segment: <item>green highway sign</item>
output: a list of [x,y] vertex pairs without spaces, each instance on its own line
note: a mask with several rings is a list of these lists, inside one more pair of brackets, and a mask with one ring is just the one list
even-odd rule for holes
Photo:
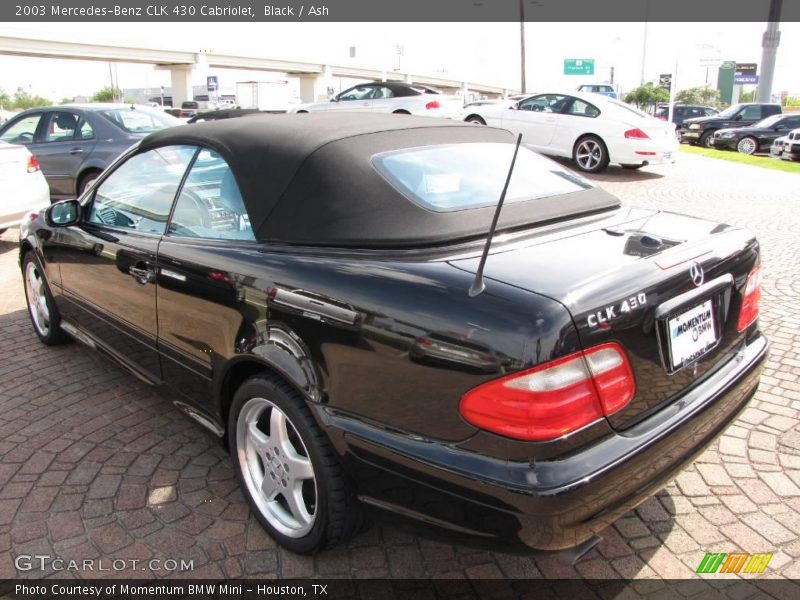
[[594,75],[594,59],[564,59],[564,75]]

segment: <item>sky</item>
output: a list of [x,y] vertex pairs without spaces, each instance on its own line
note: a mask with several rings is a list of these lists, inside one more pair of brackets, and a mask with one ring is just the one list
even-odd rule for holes
[[[69,23],[0,23],[0,36],[24,37],[188,51],[208,50],[218,53],[385,69],[390,72],[400,64],[403,71],[520,89],[519,23],[306,23]],[[626,91],[645,81],[655,81],[660,74],[677,72],[677,89],[705,85],[707,69],[699,63],[704,58],[760,63],[763,23],[526,23],[527,91],[576,88],[580,83],[608,80],[613,65],[616,82]],[[88,95],[109,84],[109,65],[104,62],[32,58],[0,55],[0,88],[10,93],[20,87],[56,101],[66,97]],[[772,93],[784,90],[800,96],[800,23],[783,23]],[[121,88],[155,88],[170,84],[169,71],[157,71],[153,66],[119,63],[116,72]],[[206,74],[217,74],[223,90],[232,88],[236,81],[277,77],[259,73],[215,69],[213,73],[195,72],[193,84],[204,84]],[[563,60],[567,58],[595,58],[595,76],[563,76]],[[716,85],[716,68],[708,69],[708,83]],[[349,57],[350,46],[356,47],[356,58]],[[403,47],[403,55],[398,58],[396,46]]]

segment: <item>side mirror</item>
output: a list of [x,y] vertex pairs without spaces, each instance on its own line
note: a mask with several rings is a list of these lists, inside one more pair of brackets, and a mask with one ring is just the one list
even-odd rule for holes
[[742,120],[743,116],[741,113],[739,114],[737,114],[734,118],[735,121],[739,121]]
[[45,212],[45,222],[52,227],[64,227],[76,224],[78,222],[80,214],[80,205],[78,201],[73,199],[58,202],[47,208]]
[[509,107],[510,110],[518,110],[519,104],[519,102],[513,102]]
[[335,96],[330,99],[330,102],[337,102],[339,101],[339,97],[337,96]]

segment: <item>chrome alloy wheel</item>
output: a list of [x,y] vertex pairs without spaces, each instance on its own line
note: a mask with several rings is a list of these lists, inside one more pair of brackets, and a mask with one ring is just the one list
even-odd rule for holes
[[603,148],[596,140],[590,139],[586,139],[579,143],[576,150],[576,161],[582,169],[590,171],[596,168],[602,160],[603,156]]
[[51,318],[46,295],[44,278],[34,261],[29,261],[25,271],[25,281],[27,296],[29,310],[34,324],[40,335],[46,337],[50,330]]
[[752,155],[756,150],[756,141],[749,137],[745,137],[738,142],[737,146],[737,150],[741,153]]
[[266,520],[278,531],[288,537],[297,538],[305,536],[312,528],[316,519],[317,489],[314,471],[309,454],[293,423],[283,411],[267,399],[256,397],[247,401],[240,412],[237,423],[236,438],[238,459],[243,479],[254,502]]

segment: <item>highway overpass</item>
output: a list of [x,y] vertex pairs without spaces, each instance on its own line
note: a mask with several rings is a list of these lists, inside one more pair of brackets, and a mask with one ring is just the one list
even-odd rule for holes
[[0,54],[33,57],[152,64],[158,69],[169,70],[171,74],[173,103],[178,106],[181,101],[192,100],[192,72],[200,67],[276,72],[299,78],[301,99],[305,102],[316,101],[326,90],[332,77],[343,77],[367,80],[397,80],[426,85],[437,88],[446,93],[454,93],[458,90],[475,92],[491,97],[499,97],[517,92],[516,90],[495,86],[412,73],[318,63],[313,63],[260,57],[227,55],[210,52],[180,51],[117,45],[48,40],[20,37],[0,36]]

